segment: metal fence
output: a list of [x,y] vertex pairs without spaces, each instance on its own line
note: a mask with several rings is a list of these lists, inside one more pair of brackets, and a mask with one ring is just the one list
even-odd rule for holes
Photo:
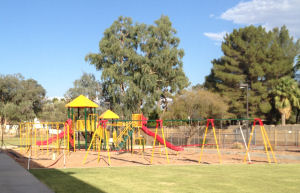
[[[164,125],[164,135],[167,141],[177,146],[183,146],[187,148],[198,148],[202,146],[205,128],[205,124],[200,122],[196,124],[179,123]],[[300,149],[300,125],[274,126],[276,125],[264,125],[265,129],[269,138],[270,142],[274,149],[279,150]],[[244,148],[243,138],[240,127],[241,127],[246,141],[250,138],[251,127],[249,124],[248,130],[246,125],[224,125],[216,124],[216,138],[221,149],[222,148]],[[8,126],[4,129],[0,129],[0,137],[3,136],[3,141],[1,138],[0,146],[6,146],[6,148],[17,147],[20,145],[20,141],[19,134],[20,134],[19,125],[12,126]],[[260,127],[256,125],[251,143],[251,144],[257,148],[263,148],[263,140]],[[209,127],[205,144],[209,148],[215,148],[215,140],[212,128]],[[149,136],[142,132],[139,133],[145,138],[146,146],[153,146],[153,137]],[[162,134],[160,129],[158,129],[158,136]],[[150,128],[151,132],[155,132],[155,128]]]
[[[194,148],[201,147],[203,142],[205,127],[205,125],[193,126],[186,125],[184,126],[172,126],[164,127],[164,133],[167,141],[177,146],[181,146]],[[291,149],[300,148],[300,125],[277,126],[271,125],[265,125],[264,127],[266,131],[271,144],[274,149],[281,150],[286,150]],[[222,148],[244,148],[244,144],[243,137],[241,131],[242,131],[246,142],[248,142],[250,137],[252,127],[249,125],[248,130],[246,125],[230,125],[221,129],[216,126],[216,138],[221,149]],[[263,149],[263,140],[261,131],[260,126],[255,126],[252,139],[251,141],[251,145],[259,149]],[[212,128],[209,127],[205,143],[206,147],[215,147],[215,140]],[[146,135],[142,134],[146,140],[146,145],[150,146],[153,145],[153,138]],[[158,129],[158,135],[161,135],[161,131]],[[151,131],[155,133],[155,128],[152,128]]]

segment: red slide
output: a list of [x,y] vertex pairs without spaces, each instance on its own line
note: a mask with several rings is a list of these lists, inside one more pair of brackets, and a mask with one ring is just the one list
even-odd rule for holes
[[[166,142],[166,146],[171,149],[175,151],[180,151],[184,150],[184,149],[178,146],[176,146],[167,141],[164,142]],[[155,133],[154,133],[148,129],[144,124],[141,129],[148,135],[154,137],[155,137]],[[162,138],[158,135],[156,135],[156,137],[157,141],[158,141],[162,144],[164,144],[163,138]]]
[[[71,128],[72,121],[70,119],[66,121],[65,124],[65,130],[58,134],[58,138],[61,139],[66,135],[67,137],[67,125],[69,125],[69,133],[72,134],[73,132]],[[52,136],[54,137],[48,138],[48,140],[40,141],[38,141],[37,140],[36,145],[40,146],[41,145],[45,145],[50,144],[57,140],[57,135]],[[74,148],[74,140],[73,142],[72,137],[70,137],[70,143]],[[48,144],[47,142],[48,141]]]

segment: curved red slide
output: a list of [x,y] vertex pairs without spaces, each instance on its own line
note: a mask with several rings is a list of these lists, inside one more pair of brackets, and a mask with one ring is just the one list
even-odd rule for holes
[[[166,146],[171,149],[175,151],[183,151],[184,149],[178,146],[176,146],[167,141],[164,141],[166,142]],[[147,127],[143,125],[141,129],[148,135],[154,137],[155,137],[155,133],[154,133],[147,128]],[[163,137],[162,139],[159,135],[156,135],[156,140],[160,142],[161,144],[165,144],[164,143]]]
[[[54,137],[48,138],[48,140],[41,141],[37,141],[36,144],[36,145],[40,146],[41,145],[45,145],[50,144],[57,140],[57,135],[52,136]],[[68,128],[67,127],[68,124],[69,126],[69,133],[72,134],[73,132],[71,128],[72,120],[70,119],[65,122],[65,128]],[[58,134],[58,138],[61,139],[66,135],[67,137],[67,130],[68,129],[66,129]],[[70,136],[70,141],[69,139],[71,146],[75,147],[74,146],[74,142]]]

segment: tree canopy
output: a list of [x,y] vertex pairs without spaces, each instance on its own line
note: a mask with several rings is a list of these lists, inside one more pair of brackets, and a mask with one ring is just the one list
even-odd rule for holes
[[190,90],[185,90],[175,96],[174,99],[170,105],[167,112],[163,116],[164,119],[195,119],[216,118],[225,118],[228,116],[227,112],[228,106],[225,100],[219,94],[213,93],[204,89],[195,87],[194,89]]
[[65,94],[65,97],[68,99],[73,99],[79,96],[80,95],[84,95],[88,97],[90,99],[96,101],[94,100],[99,100],[101,97],[101,84],[100,82],[96,80],[95,76],[93,74],[83,73],[83,74],[79,79],[74,81],[73,86],[74,84],[74,87],[69,89]]
[[0,75],[0,109],[1,125],[7,122],[13,122],[26,121],[33,120],[42,109],[42,100],[44,99],[46,91],[36,80],[30,79],[25,80],[19,73],[15,75]]
[[63,122],[67,120],[67,109],[65,106],[67,102],[63,99],[59,99],[55,98],[51,100],[49,99],[43,101],[43,106],[42,110],[39,114],[39,117],[41,121],[48,122]]
[[125,17],[121,17],[105,30],[104,35],[99,44],[99,53],[94,53],[86,55],[86,60],[88,61],[98,69],[102,71],[103,93],[106,101],[110,102],[112,110],[124,116],[129,115],[134,112],[140,112],[140,108],[144,114],[148,115],[151,111],[160,109],[161,106],[166,107],[169,96],[176,93],[190,84],[183,70],[183,64],[182,59],[184,54],[183,50],[178,48],[180,40],[176,36],[176,30],[172,27],[172,23],[167,16],[161,16],[161,18],[155,21],[155,25],[138,24],[140,23],[133,24],[131,18]]
[[212,60],[213,66],[210,76],[206,76],[205,87],[229,98],[229,112],[234,114],[237,117],[246,117],[246,96],[247,90],[240,88],[240,83],[247,83],[249,86],[249,112],[251,117],[255,116],[271,120],[270,113],[275,108],[269,91],[273,89],[276,84],[278,79],[285,76],[293,77],[294,73],[294,60],[299,52],[300,44],[299,40],[295,42],[284,25],[281,29],[276,28],[268,32],[262,27],[249,26],[242,28],[233,30],[233,32],[226,35],[222,44],[222,50],[224,54],[221,58]]
[[300,55],[298,55],[297,60],[295,67],[295,77],[296,81],[298,81],[299,86],[300,84]]

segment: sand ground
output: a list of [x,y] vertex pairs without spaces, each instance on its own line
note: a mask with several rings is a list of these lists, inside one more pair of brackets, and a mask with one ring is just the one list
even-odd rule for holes
[[[85,150],[81,150],[74,152],[65,152],[65,155],[62,150],[59,153],[55,150],[49,150],[47,156],[47,150],[43,150],[39,149],[35,151],[27,152],[24,150],[13,149],[15,150],[7,150],[8,155],[17,161],[21,165],[26,168],[28,167],[28,159],[30,152],[31,154],[30,168],[78,168],[120,166],[132,166],[155,165],[192,165],[199,164],[199,160],[201,151],[201,148],[187,148],[183,151],[178,152],[168,149],[168,154],[166,155],[164,148],[155,149],[152,162],[151,164],[152,152],[151,148],[144,151],[136,150],[132,152],[100,152],[100,158],[98,161],[98,152],[94,151],[89,151],[88,155]],[[246,154],[245,150],[239,149],[221,149],[220,151],[222,164],[242,164]],[[278,163],[300,163],[300,149],[294,149],[296,150],[282,151],[274,151],[275,156]],[[220,158],[216,149],[204,149],[200,164],[220,164]],[[253,164],[262,163],[268,163],[267,155],[264,150],[251,150],[249,155]],[[269,152],[270,160],[274,162],[271,152]],[[83,163],[85,155],[86,157],[87,155],[85,163]]]

